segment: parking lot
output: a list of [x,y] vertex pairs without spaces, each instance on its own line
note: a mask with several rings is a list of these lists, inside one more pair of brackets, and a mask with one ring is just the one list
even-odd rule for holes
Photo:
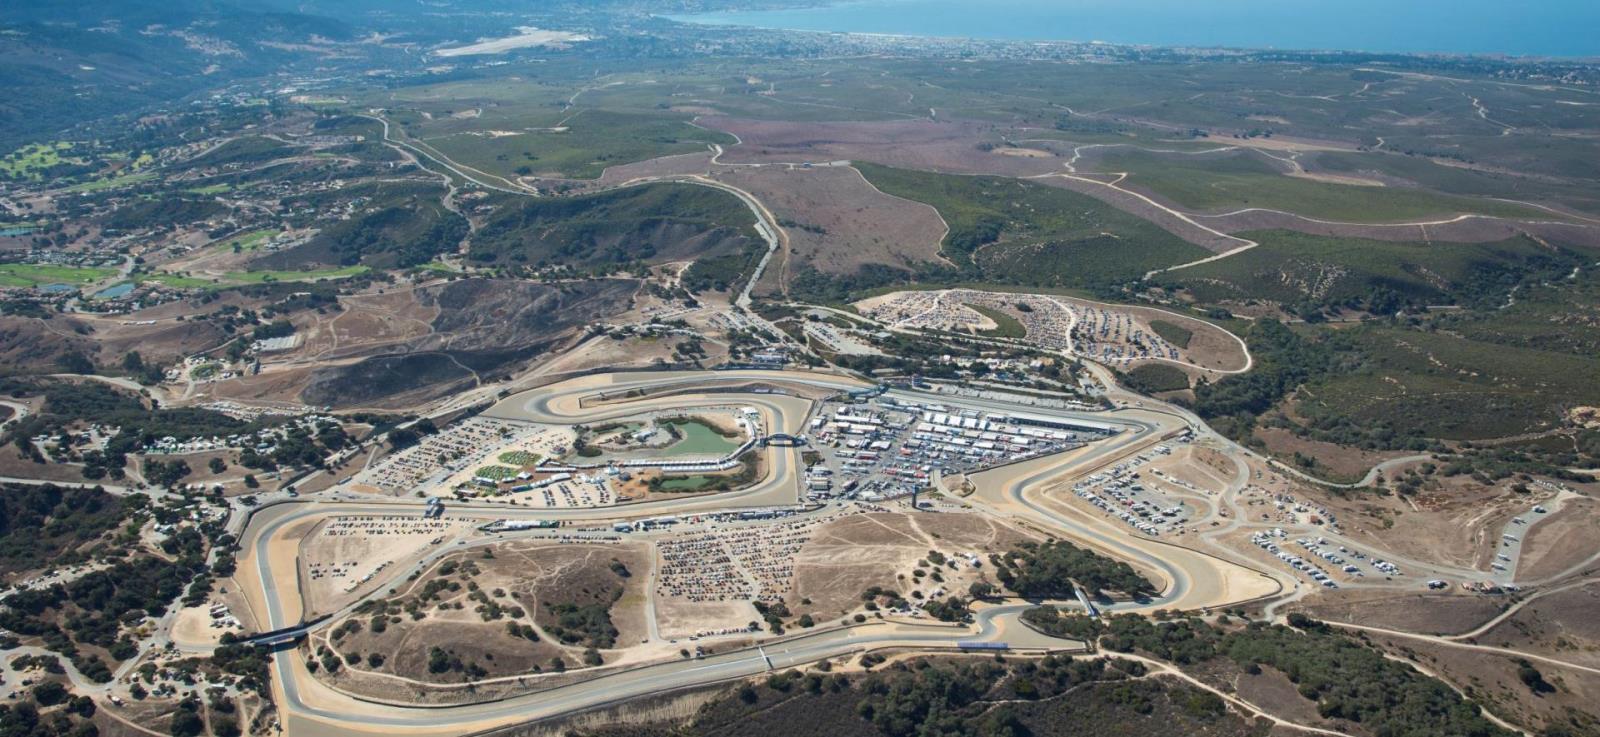
[[960,474],[1074,448],[1105,436],[1110,430],[1087,423],[1073,429],[1042,417],[996,413],[954,405],[883,396],[859,401],[831,401],[823,403],[808,429],[811,445],[823,458],[807,470],[806,486],[811,499],[841,496],[868,501],[897,498],[930,485],[937,475]]
[[1170,446],[1161,445],[1144,454],[1099,473],[1093,474],[1074,485],[1074,494],[1150,537],[1180,533],[1197,511],[1179,499],[1162,492],[1160,485],[1164,483],[1189,485],[1145,467],[1156,458],[1172,453]]

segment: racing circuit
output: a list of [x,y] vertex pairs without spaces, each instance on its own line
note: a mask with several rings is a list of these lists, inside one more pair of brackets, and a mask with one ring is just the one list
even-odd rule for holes
[[[667,660],[616,669],[578,683],[482,703],[446,706],[422,706],[357,697],[314,677],[296,647],[278,648],[272,655],[274,697],[288,733],[302,735],[394,734],[453,735],[471,733],[612,704],[635,697],[726,681],[831,658],[882,649],[949,651],[986,642],[1023,650],[1081,651],[1084,643],[1047,637],[1020,623],[1019,614],[1034,603],[976,606],[973,626],[887,620],[829,627],[767,639],[752,647],[686,660]],[[785,440],[762,445],[764,475],[746,488],[699,496],[653,500],[603,508],[532,509],[484,504],[451,505],[451,515],[484,520],[558,520],[565,524],[796,505],[801,496],[799,436],[817,403],[805,397],[868,390],[866,383],[827,374],[765,371],[612,373],[574,379],[508,397],[484,412],[485,417],[544,423],[598,423],[662,409],[681,410],[732,399],[759,410],[769,431]],[[1149,574],[1162,593],[1148,600],[1118,602],[1108,608],[1133,610],[1213,608],[1280,595],[1293,581],[1182,546],[1131,534],[1127,528],[1076,513],[1057,499],[1077,479],[1194,428],[1186,416],[1155,409],[1127,407],[1099,413],[1048,412],[1114,426],[1116,433],[1078,448],[973,474],[975,492],[965,499],[977,512],[1020,523],[1129,562]],[[295,501],[258,508],[241,536],[239,579],[258,618],[258,632],[280,631],[279,642],[335,621],[323,616],[306,623],[296,553],[299,537],[321,520],[350,515],[422,514],[423,500]],[[1042,409],[963,397],[960,404],[997,411]],[[425,564],[384,572],[386,581],[401,581]],[[927,399],[934,396],[892,390],[889,395]]]

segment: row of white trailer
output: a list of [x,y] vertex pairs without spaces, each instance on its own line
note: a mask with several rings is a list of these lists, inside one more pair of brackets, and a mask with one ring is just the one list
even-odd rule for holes
[[1251,537],[1252,543],[1272,554],[1292,568],[1306,574],[1326,588],[1338,588],[1338,584],[1327,573],[1314,563],[1307,561],[1299,556],[1282,550],[1273,540],[1273,536],[1264,532],[1258,532]]

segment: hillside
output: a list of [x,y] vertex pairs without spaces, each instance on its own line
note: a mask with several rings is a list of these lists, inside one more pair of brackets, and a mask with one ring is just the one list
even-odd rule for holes
[[734,195],[707,187],[679,184],[652,184],[569,198],[502,198],[496,205],[484,224],[473,236],[468,258],[479,264],[563,265],[581,268],[609,266],[634,262],[658,263],[720,256],[743,251],[755,239],[752,214]]

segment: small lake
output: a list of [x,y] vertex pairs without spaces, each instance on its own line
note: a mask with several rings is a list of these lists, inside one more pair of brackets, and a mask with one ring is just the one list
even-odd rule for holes
[[135,289],[136,285],[132,282],[125,282],[107,288],[94,294],[93,297],[97,299],[116,299],[127,295]]
[[663,424],[674,428],[682,435],[681,439],[661,450],[661,454],[667,456],[723,456],[737,448],[742,443],[742,438],[729,438],[721,436],[705,425],[695,422],[670,422]]

